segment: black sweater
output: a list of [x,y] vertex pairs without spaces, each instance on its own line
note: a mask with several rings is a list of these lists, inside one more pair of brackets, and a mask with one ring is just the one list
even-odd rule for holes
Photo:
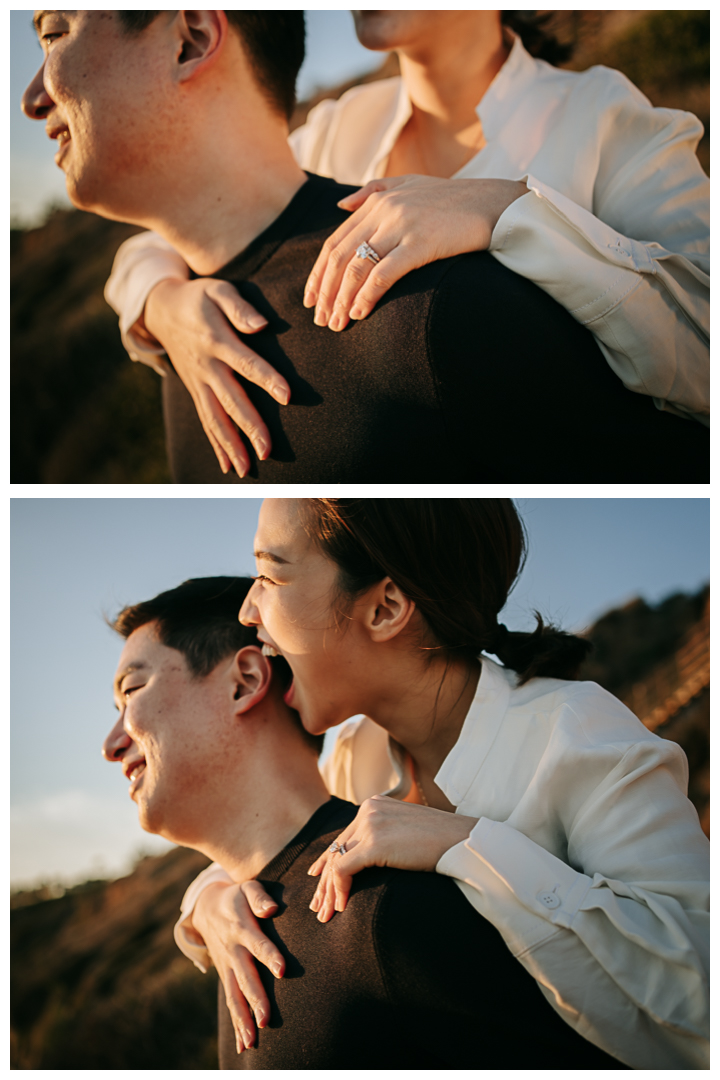
[[191,397],[173,372],[164,381],[163,396],[169,455],[174,481],[182,483],[396,483],[705,481],[708,465],[708,431],[698,425],[657,411],[649,398],[628,392],[609,368],[590,333],[536,285],[504,268],[486,251],[435,262],[410,273],[389,290],[370,316],[338,333],[313,325],[313,311],[301,305],[305,281],[325,239],[347,216],[335,203],[353,189],[312,175],[275,222],[215,276],[233,282],[270,323],[263,332],[243,338],[289,381],[292,403],[282,408],[254,385],[245,387],[269,427],[273,444],[272,457],[259,463],[250,448],[251,472],[242,482],[234,473],[224,477],[199,422]]
[[286,975],[276,981],[262,965],[259,969],[273,1008],[270,1025],[258,1033],[257,1046],[238,1055],[221,985],[219,996],[219,1052],[221,1069],[440,1069],[617,1069],[623,1066],[572,1031],[548,1004],[532,977],[513,958],[496,929],[477,913],[452,880],[438,874],[371,868],[356,875],[347,909],[322,925],[308,906],[319,879],[307,877],[307,869],[355,815],[358,807],[333,797],[323,805],[285,849],[257,877],[281,907],[278,915],[262,926],[286,957]]

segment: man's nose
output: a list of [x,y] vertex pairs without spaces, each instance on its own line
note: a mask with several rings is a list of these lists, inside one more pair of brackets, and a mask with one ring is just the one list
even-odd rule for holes
[[22,98],[22,110],[29,118],[37,120],[44,120],[47,116],[54,103],[46,91],[44,84],[44,62],[41,67],[25,91]]
[[247,594],[238,615],[239,622],[244,625],[249,626],[260,625],[260,619],[258,611],[253,598],[257,583],[253,583],[253,585]]
[[114,726],[103,743],[102,750],[103,755],[107,761],[115,761],[120,760],[124,753],[129,747],[133,741],[124,729],[122,716]]

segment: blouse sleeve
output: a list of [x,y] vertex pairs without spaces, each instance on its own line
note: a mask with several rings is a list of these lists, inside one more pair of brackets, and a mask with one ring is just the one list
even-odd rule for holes
[[597,69],[601,76],[585,79],[584,92],[603,98],[601,109],[582,99],[577,112],[596,116],[592,139],[597,157],[591,210],[527,172],[523,178],[531,191],[506,209],[494,229],[490,250],[501,263],[542,287],[593,333],[607,361],[628,389],[653,397],[657,406],[709,423],[709,183],[694,152],[704,129],[690,113],[653,107],[620,73]]
[[677,745],[657,738],[620,748],[612,745],[565,752],[553,768],[556,805],[548,804],[546,828],[566,838],[567,862],[524,835],[516,812],[503,822],[481,818],[468,840],[448,850],[438,864],[437,871],[453,877],[476,909],[497,927],[514,956],[531,973],[556,1011],[583,1036],[633,1068],[708,1068],[708,1016],[709,940],[708,845],[693,808],[683,793],[688,771],[684,755]]

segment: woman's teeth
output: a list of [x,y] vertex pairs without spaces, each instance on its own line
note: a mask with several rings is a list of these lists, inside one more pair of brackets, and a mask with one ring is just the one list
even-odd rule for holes
[[263,655],[270,657],[276,657],[282,655],[274,647],[267,644],[268,643],[263,643],[261,651]]
[[132,782],[144,771],[145,767],[145,763],[139,763],[129,774],[129,780]]

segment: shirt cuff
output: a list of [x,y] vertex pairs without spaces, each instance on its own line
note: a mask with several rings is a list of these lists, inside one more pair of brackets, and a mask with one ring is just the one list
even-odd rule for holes
[[512,952],[517,956],[537,946],[559,929],[569,929],[592,884],[592,879],[578,872],[507,824],[481,818],[467,839],[444,854],[437,866],[437,871],[462,881],[477,891],[482,899],[479,909],[501,932]]
[[192,925],[191,916],[198,898],[203,890],[211,884],[218,882],[231,885],[234,881],[219,864],[213,863],[198,875],[185,892],[181,904],[181,916],[174,928],[174,937],[180,951],[192,961],[205,974],[212,965],[212,961],[203,941]]

